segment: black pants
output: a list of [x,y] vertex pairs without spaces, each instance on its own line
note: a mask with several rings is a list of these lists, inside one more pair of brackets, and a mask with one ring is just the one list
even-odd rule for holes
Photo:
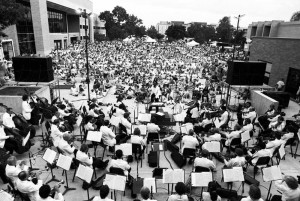
[[104,169],[105,167],[105,163],[99,158],[97,158],[93,157],[93,168],[95,168]]

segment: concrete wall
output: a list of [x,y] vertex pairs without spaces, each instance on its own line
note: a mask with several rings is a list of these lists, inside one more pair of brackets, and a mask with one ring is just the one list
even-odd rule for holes
[[259,37],[252,37],[252,44],[250,47],[250,60],[255,61],[260,60],[272,63],[272,68],[270,76],[269,85],[274,86],[282,77],[286,81],[288,74],[289,68],[300,69],[300,39],[277,38]]
[[93,2],[90,0],[47,0],[47,1],[60,5],[76,10],[80,8],[83,9],[87,9],[88,12],[92,12],[93,10]]
[[278,108],[279,102],[267,96],[260,91],[251,91],[251,98],[252,106],[255,108],[258,115],[259,116],[263,115],[267,110],[271,104],[274,104],[276,109]]

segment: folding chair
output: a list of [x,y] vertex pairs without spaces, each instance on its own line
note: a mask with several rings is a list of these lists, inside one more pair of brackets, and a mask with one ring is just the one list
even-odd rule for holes
[[271,159],[269,156],[264,156],[266,157],[259,157],[255,165],[251,164],[252,163],[247,163],[247,165],[246,169],[248,168],[248,164],[249,164],[254,167],[253,176],[255,180],[256,171],[255,173],[255,171],[256,167],[258,170],[259,168],[262,169],[264,167],[268,166]]

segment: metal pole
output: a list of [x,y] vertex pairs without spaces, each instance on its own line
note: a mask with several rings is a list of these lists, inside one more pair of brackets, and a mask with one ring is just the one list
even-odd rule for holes
[[86,69],[87,71],[86,80],[88,87],[88,100],[90,100],[90,88],[89,84],[90,84],[89,74],[89,70],[88,55],[88,43],[87,39],[88,41],[87,36],[87,20],[88,16],[85,8],[84,10],[85,26],[85,45],[86,61]]
[[240,18],[244,16],[245,15],[238,15],[238,17],[235,17],[238,19],[237,24],[237,28],[234,42],[234,46],[232,58],[234,61],[235,57],[235,53],[236,47],[235,45],[238,32],[239,26],[239,24]]

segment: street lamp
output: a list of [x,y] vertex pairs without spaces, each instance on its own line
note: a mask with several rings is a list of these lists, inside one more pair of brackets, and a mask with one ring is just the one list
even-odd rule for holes
[[244,17],[246,15],[237,15],[239,16],[234,18],[238,19],[237,24],[236,34],[234,42],[234,47],[233,51],[232,60],[236,59],[235,58],[235,49],[236,49],[235,45],[238,33],[239,26],[240,18]]
[[87,24],[87,18],[93,13],[88,13],[87,14],[86,9],[79,9],[79,13],[81,14],[84,19],[85,17],[85,28],[84,26],[85,32],[85,46],[86,62],[86,68],[87,72],[86,77],[86,81],[88,88],[88,100],[90,100],[90,84],[89,71],[88,54],[88,42],[87,29],[88,31]]

